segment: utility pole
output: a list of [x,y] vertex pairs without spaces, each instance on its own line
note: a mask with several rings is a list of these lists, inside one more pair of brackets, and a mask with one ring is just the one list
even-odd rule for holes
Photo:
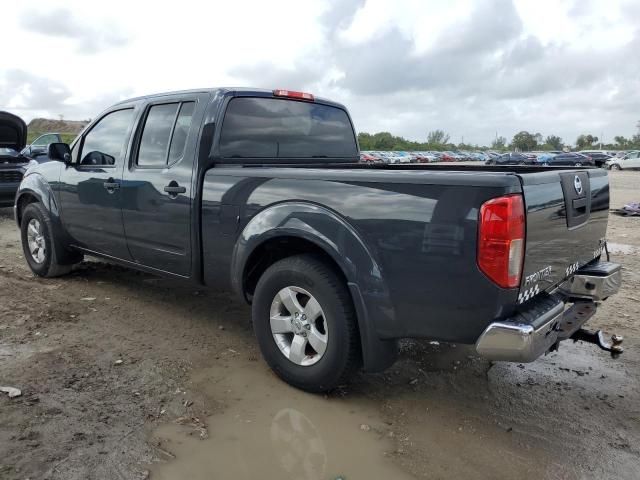
[[603,140],[603,132],[601,132],[600,139],[600,150],[602,150]]

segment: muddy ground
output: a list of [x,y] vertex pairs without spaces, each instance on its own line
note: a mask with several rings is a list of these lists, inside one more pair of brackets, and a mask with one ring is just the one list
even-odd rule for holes
[[[532,364],[492,364],[476,357],[470,347],[425,342],[405,342],[399,362],[385,373],[358,376],[351,385],[328,396],[315,396],[296,391],[274,378],[261,359],[249,325],[249,308],[226,294],[199,290],[89,259],[64,278],[49,280],[33,278],[22,257],[18,233],[9,209],[0,209],[0,384],[21,388],[23,395],[12,399],[0,394],[0,478],[5,479],[255,479],[300,480],[386,478],[572,479],[595,478],[638,479],[640,472],[640,218],[611,217],[608,238],[618,246],[611,257],[624,264],[624,286],[620,294],[606,302],[590,325],[625,336],[626,353],[617,360],[587,344],[570,344]],[[612,207],[640,198],[640,172],[612,172]]]

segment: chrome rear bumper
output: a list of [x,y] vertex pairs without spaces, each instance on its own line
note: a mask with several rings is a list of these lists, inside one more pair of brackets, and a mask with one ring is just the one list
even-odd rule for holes
[[[620,265],[607,262],[599,262],[579,270],[551,294],[542,294],[511,318],[491,323],[482,334],[476,343],[476,352],[489,360],[520,362],[531,362],[548,351],[560,341],[571,337],[588,320],[596,313],[597,303],[614,294],[619,290],[621,279]],[[577,302],[567,309],[567,302]]]

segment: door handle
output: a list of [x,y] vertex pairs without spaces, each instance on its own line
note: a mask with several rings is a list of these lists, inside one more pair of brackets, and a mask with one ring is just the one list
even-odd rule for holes
[[104,188],[108,190],[111,193],[116,190],[120,188],[120,183],[115,181],[113,178],[109,178],[106,182],[103,183]]
[[186,187],[182,186],[180,186],[175,182],[171,182],[171,183],[163,188],[165,192],[170,194],[171,195],[175,195],[183,193],[186,193]]

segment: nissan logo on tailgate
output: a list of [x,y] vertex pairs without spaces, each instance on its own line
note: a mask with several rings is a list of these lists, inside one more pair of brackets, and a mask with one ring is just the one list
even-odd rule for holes
[[577,194],[580,195],[582,194],[583,190],[582,182],[580,178],[576,175],[574,179],[574,187]]

